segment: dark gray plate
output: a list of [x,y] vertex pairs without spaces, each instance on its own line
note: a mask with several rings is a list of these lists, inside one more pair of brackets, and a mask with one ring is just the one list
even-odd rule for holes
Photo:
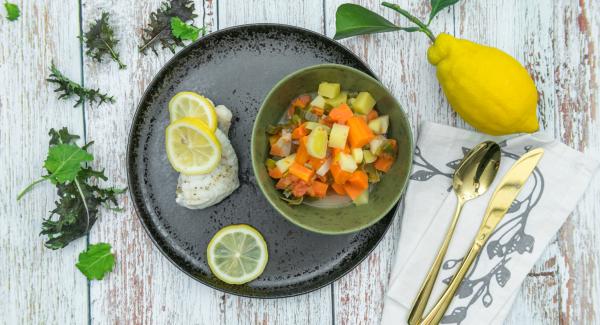
[[[157,75],[144,94],[133,120],[128,147],[128,175],[130,190],[140,220],[156,245],[165,256],[184,272],[208,286],[237,295],[266,298],[283,297],[305,293],[327,285],[342,276],[360,263],[380,241],[390,224],[395,213],[395,208],[378,223],[362,231],[347,235],[321,235],[306,231],[288,222],[271,207],[258,188],[253,175],[250,154],[250,138],[254,120],[263,98],[276,82],[286,75],[300,68],[321,63],[337,63],[352,66],[373,75],[372,71],[356,56],[336,42],[314,32],[286,25],[258,24],[229,28],[210,34],[178,53]],[[165,129],[169,122],[167,104],[170,98],[178,92],[187,90],[196,91],[210,98],[217,104],[225,104],[235,115],[229,136],[239,158],[241,187],[219,204],[203,210],[189,210],[175,204],[175,190],[178,176],[167,160],[164,145]],[[269,247],[269,262],[263,274],[257,279],[245,285],[228,285],[213,276],[206,262],[206,247],[212,236],[223,226],[239,223],[250,224],[262,233]]]

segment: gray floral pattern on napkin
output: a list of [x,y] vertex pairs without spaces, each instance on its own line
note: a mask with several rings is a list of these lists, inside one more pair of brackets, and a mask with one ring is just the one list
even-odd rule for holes
[[[456,307],[442,319],[441,324],[461,324],[466,317],[470,307],[479,301],[487,308],[494,302],[491,288],[494,280],[498,286],[504,287],[512,276],[507,264],[515,254],[532,253],[535,242],[535,238],[531,235],[526,233],[525,229],[530,212],[538,204],[544,189],[544,177],[537,166],[532,175],[533,185],[525,188],[527,195],[519,194],[520,202],[517,198],[512,204],[503,221],[491,235],[482,253],[477,257],[458,290],[455,296],[461,302],[462,306]],[[415,149],[415,157],[413,162],[416,171],[410,176],[410,180],[424,182],[436,176],[446,177],[452,180],[453,172],[463,158],[459,158],[449,162],[443,167],[435,166],[424,157],[418,145]],[[457,271],[461,264],[463,257],[449,259],[444,262],[442,268],[447,271]],[[502,148],[502,157],[516,161],[521,156],[506,150],[506,141],[499,143]],[[484,256],[491,261],[493,261],[491,269],[483,270],[480,261]],[[451,281],[452,275],[442,280],[446,285]],[[469,152],[469,148],[462,147],[463,157]],[[523,148],[526,153],[532,147],[528,146]],[[448,191],[453,190],[450,185]],[[449,172],[443,171],[450,168]]]

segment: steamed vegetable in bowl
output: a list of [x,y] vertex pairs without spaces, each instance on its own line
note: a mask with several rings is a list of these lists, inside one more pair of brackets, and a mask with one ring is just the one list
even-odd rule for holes
[[267,130],[269,137],[269,157],[265,163],[270,177],[276,181],[275,187],[283,192],[281,198],[290,204],[298,204],[336,197],[345,197],[356,205],[366,204],[369,200],[369,191],[392,166],[396,160],[397,152],[397,141],[386,137],[390,121],[389,116],[379,115],[375,100],[371,94],[363,91],[353,92],[343,90],[339,83],[321,82],[315,94],[302,94],[294,99],[278,125],[272,125]]

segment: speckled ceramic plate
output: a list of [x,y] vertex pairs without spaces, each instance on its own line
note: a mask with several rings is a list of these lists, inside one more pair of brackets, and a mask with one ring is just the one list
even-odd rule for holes
[[[212,33],[178,53],[157,75],[144,94],[133,120],[128,147],[128,175],[131,194],[140,219],[153,241],[164,255],[184,272],[203,283],[219,290],[238,295],[265,298],[285,297],[309,292],[331,283],[358,265],[380,241],[390,224],[395,213],[395,208],[376,224],[359,232],[346,235],[321,235],[301,229],[280,216],[262,195],[253,176],[250,152],[250,138],[255,117],[264,97],[277,81],[297,69],[321,63],[338,63],[354,67],[372,75],[372,71],[357,57],[339,44],[314,32],[290,26],[269,24],[259,24],[234,27]],[[165,129],[169,122],[167,104],[170,98],[178,92],[187,90],[195,91],[209,97],[217,104],[224,104],[233,112],[234,118],[229,137],[238,155],[241,187],[219,204],[203,210],[189,210],[175,204],[175,192],[178,176],[167,160],[164,145]],[[261,232],[268,244],[269,262],[263,274],[257,279],[245,285],[227,285],[212,275],[206,261],[206,247],[212,236],[223,226],[239,223],[249,224]]]

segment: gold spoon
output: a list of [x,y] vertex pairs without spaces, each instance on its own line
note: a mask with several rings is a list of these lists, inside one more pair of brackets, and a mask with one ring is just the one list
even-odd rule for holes
[[468,201],[478,197],[487,191],[496,176],[501,156],[500,148],[497,143],[490,141],[485,141],[474,147],[463,159],[455,171],[452,185],[457,198],[457,205],[451,223],[444,240],[424,282],[421,287],[411,310],[408,321],[409,325],[415,325],[420,323],[424,312],[452,237],[464,204]]

